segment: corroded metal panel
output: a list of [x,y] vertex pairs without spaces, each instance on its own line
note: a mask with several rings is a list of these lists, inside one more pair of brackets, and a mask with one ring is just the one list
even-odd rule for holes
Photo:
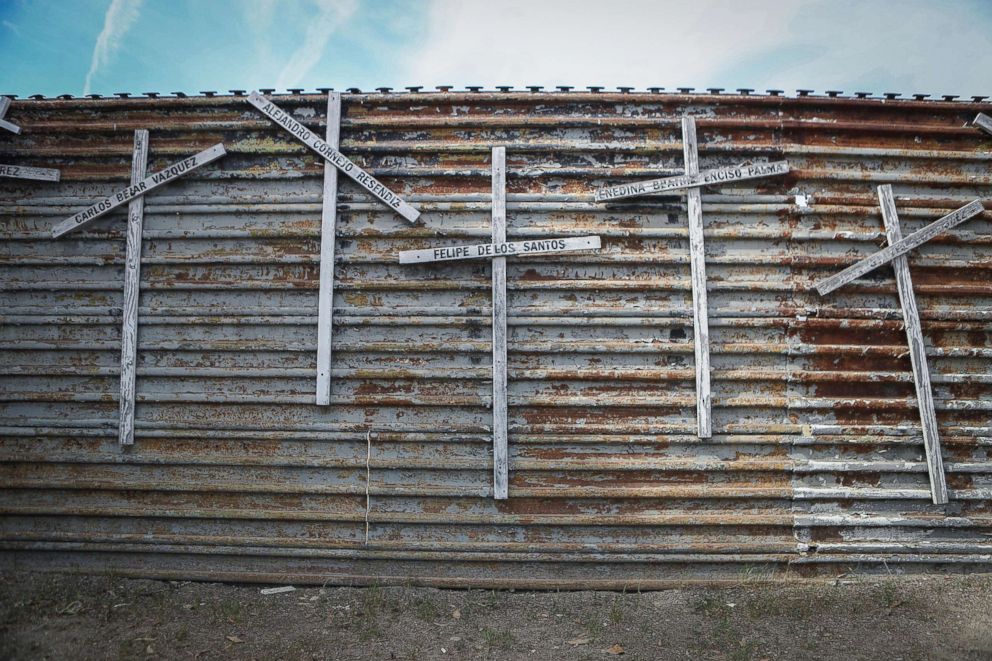
[[[721,581],[751,574],[825,576],[850,571],[988,570],[992,552],[992,214],[989,210],[909,253],[950,497],[947,506],[931,503],[913,379],[893,273],[887,265],[822,298],[810,286],[886,245],[876,186],[892,184],[905,236],[978,197],[988,209],[992,193],[988,139],[968,123],[990,104],[807,97],[654,94],[480,93],[342,94],[341,153],[423,213],[413,226],[348,178],[339,179],[330,405],[314,405],[323,161],[239,97],[13,101],[22,134],[0,140],[0,163],[62,170],[60,184],[0,178],[0,565],[176,577],[275,581],[562,587],[658,587],[685,580]],[[126,221],[121,209],[55,241],[50,232],[63,219],[128,185],[134,130],[151,129],[149,172],[222,141],[229,156],[146,197],[141,271],[134,446],[125,452],[116,444]],[[507,146],[507,240],[601,236],[597,253],[558,253],[507,260],[507,387],[510,500],[492,500],[491,275],[489,259],[399,265],[399,251],[490,243],[490,155],[493,144]],[[700,170],[788,160],[789,174],[703,188],[712,385],[712,438],[696,437],[691,288],[685,197],[678,195],[595,202],[595,190],[683,173],[680,121],[685,113],[696,118]],[[273,96],[278,106],[317,135],[326,134],[327,97],[314,94]]]

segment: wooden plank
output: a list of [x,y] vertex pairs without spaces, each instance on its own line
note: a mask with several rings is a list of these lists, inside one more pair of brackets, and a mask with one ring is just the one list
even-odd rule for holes
[[88,208],[59,223],[53,230],[53,237],[57,238],[86,225],[116,208],[139,197],[226,155],[224,145],[219,143],[193,156],[176,163],[100,201]]
[[[712,437],[708,316],[708,303],[701,198],[699,187],[693,187],[687,191],[687,203],[693,308],[697,427],[697,435],[701,438]],[[692,116],[684,116],[682,120],[683,146],[686,176],[695,176],[698,172],[698,156],[695,121]]]
[[[492,322],[493,344],[493,395],[492,399],[493,423],[494,499],[508,499],[507,391],[507,377],[506,258],[501,256],[492,259],[492,295],[493,301]],[[505,147],[493,147],[492,152],[492,243],[498,245],[506,243],[506,180]]]
[[[892,260],[910,352],[910,356],[922,426],[925,451],[930,481],[932,499],[935,504],[945,504],[949,499],[943,463],[929,372],[918,311],[907,257],[901,254]],[[883,185],[878,187],[878,194],[889,245],[897,243],[903,238],[891,186]]]
[[11,99],[8,97],[0,97],[0,127],[1,127],[16,134],[21,134],[21,128],[18,126],[4,119],[11,104]]
[[972,123],[987,133],[992,134],[992,118],[983,113],[978,113]]
[[15,134],[21,134],[21,128],[17,125],[3,119],[0,119],[0,127]]
[[[336,240],[338,169],[332,163],[325,161],[322,206],[321,233],[320,271],[319,280],[316,405],[325,406],[330,404],[333,320],[333,294]],[[336,92],[328,92],[326,143],[334,149],[338,149],[340,138],[341,94]]]
[[600,236],[583,236],[562,238],[530,240],[497,244],[483,244],[467,246],[451,246],[417,250],[400,251],[399,256],[399,264],[406,264],[487,258],[519,256],[533,254],[545,254],[581,250],[599,249],[601,245]]
[[[121,348],[121,363],[119,409],[119,444],[123,446],[133,445],[134,439],[134,411],[136,380],[136,365],[139,291],[143,224],[144,196],[140,196],[131,200],[129,204],[125,258]],[[148,130],[136,130],[134,137],[131,179],[132,186],[145,179],[148,159],[149,135]]]
[[370,193],[392,208],[409,222],[413,223],[420,217],[420,212],[411,206],[373,177],[355,164],[334,147],[321,139],[295,119],[257,92],[253,91],[248,98],[249,102],[260,111],[295,137],[320,156],[343,172]]
[[60,180],[60,171],[56,169],[30,167],[0,164],[0,177],[57,182]]
[[709,170],[698,173],[681,175],[603,188],[595,191],[595,201],[599,202],[711,185],[716,185],[789,173],[790,167],[788,161],[778,161],[769,163],[748,164],[732,167]]
[[968,204],[937,220],[918,231],[860,261],[838,273],[815,283],[813,286],[820,295],[825,295],[902,255],[928,241],[942,232],[952,228],[982,213],[984,209],[980,200],[976,199]]

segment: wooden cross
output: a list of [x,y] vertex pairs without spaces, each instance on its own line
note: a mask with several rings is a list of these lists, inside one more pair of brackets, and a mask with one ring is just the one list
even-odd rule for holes
[[400,264],[409,264],[468,259],[492,259],[492,319],[493,393],[492,402],[493,418],[494,498],[500,500],[508,498],[507,397],[507,378],[506,257],[580,250],[593,250],[601,247],[600,236],[591,236],[510,242],[506,241],[506,180],[505,147],[493,147],[492,155],[492,244],[446,247],[399,252]]
[[336,222],[337,174],[339,169],[370,193],[382,201],[410,223],[415,223],[421,213],[359,167],[339,151],[341,107],[341,95],[330,91],[328,100],[326,139],[322,140],[303,125],[258,92],[254,90],[247,99],[252,105],[325,160],[321,236],[321,246],[318,303],[318,330],[316,400],[317,405],[330,405],[333,318],[333,288]]
[[992,118],[983,113],[978,113],[972,123],[979,128],[992,136]]
[[150,133],[146,130],[136,130],[134,136],[131,178],[128,187],[67,219],[54,228],[53,237],[58,238],[87,224],[128,202],[128,216],[124,278],[124,299],[122,313],[121,358],[119,408],[119,445],[124,446],[134,445],[134,422],[139,291],[144,205],[145,194],[226,155],[222,143],[146,177]]
[[699,172],[695,119],[687,115],[682,118],[683,147],[685,170],[683,175],[603,188],[595,191],[595,200],[599,202],[686,189],[693,307],[694,346],[697,424],[697,435],[701,438],[710,438],[712,434],[707,285],[705,266],[704,233],[700,187],[789,173],[788,161],[744,165]]
[[8,110],[9,110],[11,103],[11,99],[8,97],[0,97],[0,127],[9,131],[15,134],[20,134],[22,129],[18,126],[4,119]]
[[944,471],[934,404],[918,309],[915,299],[906,253],[924,243],[943,231],[959,224],[983,212],[984,208],[978,199],[970,203],[907,237],[903,238],[891,185],[881,185],[877,190],[889,246],[833,276],[817,282],[814,286],[820,295],[826,294],[891,261],[893,266],[907,337],[918,405],[920,413],[926,459],[933,503],[946,504],[949,499]]

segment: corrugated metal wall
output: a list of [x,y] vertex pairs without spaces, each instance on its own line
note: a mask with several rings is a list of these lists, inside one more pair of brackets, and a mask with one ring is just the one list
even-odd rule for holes
[[[15,101],[9,115],[25,132],[0,138],[0,162],[63,168],[62,184],[0,180],[0,566],[112,571],[151,576],[348,583],[413,581],[444,585],[652,587],[679,580],[933,569],[989,570],[992,549],[992,212],[933,241],[910,257],[930,362],[951,498],[949,506],[931,505],[911,375],[892,272],[887,267],[822,299],[808,285],[885,244],[875,185],[892,183],[906,234],[976,197],[992,200],[992,139],[966,124],[986,104],[841,98],[585,93],[345,94],[341,150],[423,211],[422,226],[411,227],[344,177],[340,183],[332,406],[313,405],[322,163],[239,97]],[[489,262],[398,266],[398,250],[485,241],[489,238],[489,153],[494,144],[508,147],[508,239],[597,234],[604,238],[600,253],[513,258],[508,262],[510,499],[491,499]],[[230,156],[147,198],[141,287],[135,447],[123,452],[116,442],[124,212],[56,241],[48,233],[56,222],[127,183],[134,128],[151,129],[150,172],[223,140]],[[595,205],[591,192],[602,185],[681,172],[680,115],[697,117],[701,168],[788,158],[793,174],[703,190],[713,379],[714,438],[696,439],[690,279],[683,197]],[[325,95],[273,97],[322,136]],[[366,480],[366,433],[371,433],[370,480]]]

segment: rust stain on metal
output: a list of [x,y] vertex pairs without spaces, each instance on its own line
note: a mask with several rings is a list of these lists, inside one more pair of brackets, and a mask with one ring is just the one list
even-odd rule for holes
[[[405,226],[348,180],[339,189],[332,403],[313,406],[322,165],[237,97],[14,100],[25,134],[0,145],[0,162],[62,169],[60,185],[0,181],[0,565],[183,578],[504,587],[663,587],[686,579],[716,584],[737,579],[744,568],[822,579],[858,567],[862,572],[988,570],[992,416],[991,153],[968,121],[990,104],[940,101],[684,94],[477,92],[343,95],[342,152],[423,211],[420,225]],[[399,250],[484,242],[489,235],[489,155],[493,144],[507,145],[509,237],[516,239],[601,234],[600,253],[513,260],[508,269],[510,499],[490,499],[489,265],[469,263],[399,268]],[[147,198],[140,306],[135,447],[122,454],[115,443],[124,217],[113,213],[66,242],[46,239],[53,222],[112,190],[130,176],[131,133],[151,129],[150,166],[222,141],[229,158]],[[874,187],[892,183],[907,232],[978,196],[988,211],[910,254],[952,499],[947,508],[931,505],[906,343],[891,269],[881,269],[826,298],[811,296],[808,285],[878,249],[885,240]],[[595,205],[594,189],[681,171],[680,117],[688,110],[698,121],[701,168],[786,159],[794,166],[787,177],[703,189],[710,304],[714,437],[695,438],[688,251],[684,201],[676,195]],[[324,132],[324,95],[279,95],[279,103],[312,130]]]

